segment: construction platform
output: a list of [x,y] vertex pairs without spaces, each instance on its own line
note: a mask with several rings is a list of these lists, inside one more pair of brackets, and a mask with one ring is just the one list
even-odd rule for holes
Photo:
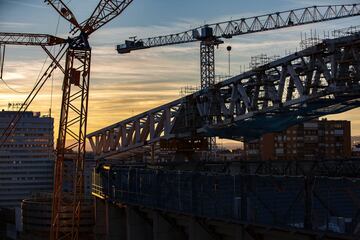
[[[168,167],[103,165],[94,172],[93,187],[93,194],[98,200],[102,199],[116,206],[137,206],[143,209],[150,209],[167,213],[177,214],[226,223],[262,226],[273,228],[291,229],[290,232],[305,231],[322,235],[335,234],[335,239],[351,239],[360,234],[360,219],[358,202],[360,195],[360,178],[345,173],[346,166],[353,166],[359,170],[359,160],[343,160],[341,177],[330,174],[334,171],[320,171],[320,169],[339,169],[339,160],[312,164],[319,168],[308,168],[310,163],[298,164],[298,169],[308,169],[307,172],[299,172],[284,176],[279,167],[260,173],[254,174],[252,169],[247,175],[239,163],[227,164],[227,171],[221,172],[212,171],[211,167],[199,168],[195,171],[190,168],[182,170],[172,170]],[[258,170],[259,165],[249,168]],[[211,166],[211,162],[203,165]],[[288,167],[290,171],[296,167]],[[217,166],[212,169],[222,169]]]

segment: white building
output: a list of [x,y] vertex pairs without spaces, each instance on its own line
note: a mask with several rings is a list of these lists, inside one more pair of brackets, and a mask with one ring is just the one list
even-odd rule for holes
[[[30,197],[32,193],[39,192],[52,192],[54,159],[53,118],[50,117],[40,116],[40,113],[30,112],[25,112],[21,119],[17,125],[14,134],[10,136],[4,146],[0,147],[0,207],[9,208],[20,208],[22,200]],[[11,111],[2,111],[0,114],[0,134],[2,133],[17,112]]]

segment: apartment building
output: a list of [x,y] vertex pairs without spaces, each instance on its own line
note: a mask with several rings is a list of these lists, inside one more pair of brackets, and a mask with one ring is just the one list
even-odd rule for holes
[[[33,192],[51,192],[53,185],[54,150],[53,131],[53,118],[46,116],[41,116],[39,112],[25,112],[17,125],[13,134],[9,137],[7,141],[0,149],[0,208],[20,208],[21,202],[24,198],[29,198]],[[17,112],[15,111],[0,111],[0,135],[11,121]]]
[[351,127],[349,121],[332,121],[325,119],[320,120],[315,120],[293,126],[281,132],[264,134],[260,139],[249,141],[244,144],[246,160],[310,160],[323,159],[346,158],[351,157]]

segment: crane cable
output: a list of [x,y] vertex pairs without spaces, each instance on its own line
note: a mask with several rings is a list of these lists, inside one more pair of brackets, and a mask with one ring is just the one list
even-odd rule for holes
[[[34,91],[37,86],[39,85],[40,75],[42,71],[49,56],[47,54],[47,56],[39,73],[36,81],[34,85],[32,90],[28,92],[30,94],[20,108],[15,116],[10,122],[7,128],[5,129],[0,137],[1,140],[3,140],[2,142],[0,142],[0,148],[2,147],[5,142],[6,142],[9,135],[12,134],[13,129],[16,127],[17,123],[21,118],[23,114],[27,109],[27,108],[31,103],[37,95],[40,90],[45,83],[46,79],[45,80],[41,85],[26,107],[22,110],[22,108],[28,100],[30,96]],[[61,56],[59,54],[64,50],[65,44],[60,50],[58,54],[59,55],[54,58],[60,57],[59,61],[64,56],[64,52]],[[60,15],[59,17],[56,29],[56,34],[57,36],[60,19]],[[2,81],[9,87],[6,83],[2,78],[2,76],[0,76]],[[9,128],[11,132],[8,134],[6,134]],[[50,52],[54,49],[52,48],[48,51]],[[8,88],[14,91],[16,89]],[[46,73],[44,73],[43,76],[46,76]],[[2,69],[0,73],[1,75],[2,73]],[[3,139],[4,135],[6,139]],[[52,92],[51,94],[51,99],[52,97]],[[51,105],[52,103],[52,98],[51,100]],[[1,57],[1,53],[0,51],[0,55]]]
[[5,44],[1,46],[0,47],[0,65],[1,63],[0,69],[1,67],[0,72],[0,80],[4,83],[7,88],[13,91],[19,93],[23,93],[19,91],[18,91],[7,84],[7,83],[3,78],[4,61],[5,59]]
[[0,79],[4,84],[7,88],[14,92],[19,93],[25,93],[27,92],[22,92],[17,90],[13,88],[9,85],[7,83],[3,78],[4,61],[5,59],[5,46],[7,45],[3,44],[5,45],[0,46],[0,65],[1,63],[0,69],[1,67],[0,72]]
[[[1,48],[1,44],[0,46],[0,79],[8,89],[16,93],[21,94],[26,94],[30,93],[30,89],[29,91],[21,91],[17,90],[9,85],[3,78],[3,74],[5,55],[5,45],[3,45],[2,51]],[[46,57],[41,68],[34,84],[34,86],[39,79],[43,70],[48,59],[48,56],[46,56]],[[50,109],[52,108],[53,92],[53,84],[54,78],[52,75],[51,90]],[[55,32],[55,36],[57,36],[60,22],[60,17],[59,15]],[[55,54],[55,48],[56,47],[52,46],[50,51],[54,50],[53,51],[53,54]],[[68,1],[70,2],[72,0]]]
[[0,70],[0,77],[2,80],[3,70],[4,65],[5,49],[5,45],[1,45],[0,43],[0,65],[1,63]]
[[[53,102],[53,96],[54,80],[54,74],[52,74],[51,79],[51,84],[50,97],[50,101],[49,116],[51,117],[52,108]],[[57,36],[60,22],[60,17],[61,19],[60,15],[59,15],[56,28],[55,32],[55,36]],[[53,52],[53,55],[55,55],[56,51],[55,47],[52,48]]]
[[[16,93],[22,94],[26,94],[30,93],[30,89],[29,91],[21,91],[17,90],[9,85],[3,78],[3,71],[5,55],[5,44],[4,46],[1,58],[1,70],[0,79],[8,89]],[[47,56],[44,62],[41,69],[34,84],[35,87],[36,82],[39,80],[41,73],[43,70],[45,66],[46,62],[48,58]]]
[[[49,113],[50,117],[51,117],[53,101],[53,97],[54,81],[54,75],[52,75],[51,78],[51,83],[50,100],[50,104]],[[57,24],[55,32],[55,36],[57,36],[60,22],[61,18],[60,14],[58,17]],[[54,56],[55,54],[55,47],[53,47],[52,49],[53,51]],[[73,0],[69,0],[67,3],[67,6],[71,1]]]

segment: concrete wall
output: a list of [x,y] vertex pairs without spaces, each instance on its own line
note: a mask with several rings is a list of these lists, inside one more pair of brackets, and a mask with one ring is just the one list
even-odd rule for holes
[[[310,233],[298,232],[295,230],[288,231],[280,229],[230,223],[198,218],[153,210],[140,207],[128,206],[117,206],[97,197],[96,202],[96,221],[95,234],[97,240],[221,240],[276,240],[280,239],[295,240],[316,239],[316,233]],[[323,240],[338,239],[346,239],[339,236],[332,236],[323,236]]]

